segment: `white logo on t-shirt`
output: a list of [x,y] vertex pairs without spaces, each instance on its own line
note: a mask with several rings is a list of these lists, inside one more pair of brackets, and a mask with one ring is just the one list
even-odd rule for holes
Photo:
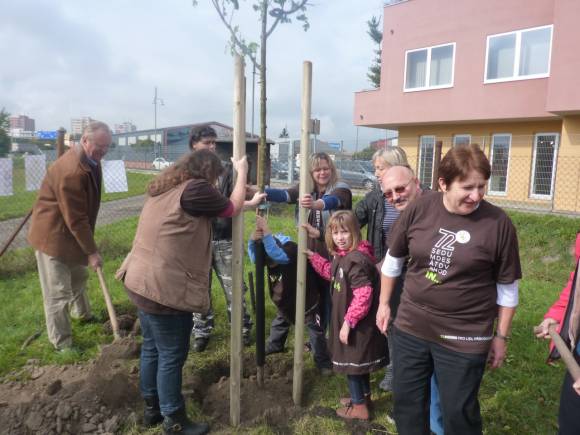
[[465,230],[462,230],[456,233],[456,239],[458,243],[464,244],[468,243],[470,240],[470,234],[469,232]]
[[428,279],[436,283],[440,283],[435,274],[444,277],[448,274],[449,269],[451,265],[451,260],[455,249],[454,246],[455,242],[463,244],[468,243],[470,239],[470,232],[463,230],[461,230],[456,233],[442,228],[440,228],[439,233],[443,235],[435,244],[431,251],[430,256],[429,270],[427,271],[426,276]]

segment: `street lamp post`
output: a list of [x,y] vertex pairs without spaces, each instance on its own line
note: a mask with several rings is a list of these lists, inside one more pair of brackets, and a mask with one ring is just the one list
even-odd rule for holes
[[[154,106],[154,149],[157,149],[157,143],[158,145],[157,138],[157,108],[158,104],[162,106],[164,105],[164,103],[163,99],[159,98],[158,95],[157,91],[157,87],[155,87],[153,104]],[[158,155],[155,156],[157,157],[161,157],[161,147],[162,145],[160,141],[158,149]]]

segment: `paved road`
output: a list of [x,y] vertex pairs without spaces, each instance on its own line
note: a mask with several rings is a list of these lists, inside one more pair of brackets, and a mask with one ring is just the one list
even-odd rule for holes
[[[101,203],[100,210],[97,221],[97,226],[108,224],[133,216],[139,216],[144,202],[145,196],[141,195],[133,197],[112,201],[104,202]],[[21,222],[23,218],[17,218],[0,222],[0,246],[3,247],[5,243],[12,233],[18,226]],[[29,223],[28,221],[11,245],[9,249],[19,248],[28,246],[26,235],[28,231]]]
[[[124,199],[114,201],[102,202],[97,222],[97,226],[108,224],[133,216],[139,216],[145,199],[145,195],[141,195]],[[23,218],[17,218],[0,222],[0,250],[8,239],[21,222]],[[9,249],[19,248],[28,246],[26,235],[28,231],[29,223],[27,223],[12,243]],[[289,185],[281,183],[276,180],[272,180],[272,186],[283,188]],[[361,195],[365,195],[366,191],[353,189],[353,193]]]

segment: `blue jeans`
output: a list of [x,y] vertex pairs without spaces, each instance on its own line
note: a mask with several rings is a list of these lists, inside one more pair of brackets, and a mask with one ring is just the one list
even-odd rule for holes
[[149,314],[139,309],[139,316],[143,338],[140,363],[140,388],[143,398],[150,398],[158,396],[162,415],[170,415],[184,407],[184,401],[181,393],[182,381],[182,369],[188,355],[190,339],[193,322],[191,314],[169,315],[163,315]]
[[439,435],[444,435],[443,422],[443,418],[442,414],[436,375],[433,373],[431,380],[431,388],[430,411],[430,429],[434,434]]
[[365,403],[365,396],[369,395],[371,394],[370,385],[370,374],[364,374],[362,375],[347,375],[348,386],[351,398],[352,404],[361,404]]

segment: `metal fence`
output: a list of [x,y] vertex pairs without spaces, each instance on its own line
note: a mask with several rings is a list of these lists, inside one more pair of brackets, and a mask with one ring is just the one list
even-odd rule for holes
[[[497,134],[488,136],[450,137],[425,136],[399,139],[399,145],[405,149],[411,166],[424,184],[432,185],[436,169],[437,147],[441,147],[443,153],[456,142],[467,141],[480,144],[489,158],[492,166],[492,173],[488,185],[486,199],[503,207],[535,212],[564,214],[580,216],[580,156],[570,153],[571,147],[561,147],[559,136],[552,134],[522,135]],[[124,234],[123,223],[114,231],[107,231],[107,225],[120,223],[128,218],[136,218],[140,213],[144,200],[144,193],[147,185],[157,172],[181,156],[168,153],[159,161],[152,149],[134,149],[130,147],[117,147],[110,150],[103,163],[104,173],[103,196],[97,224],[97,238],[114,244],[118,241],[132,240],[133,234]],[[0,160],[0,249],[32,207],[47,166],[54,162],[56,151],[46,151],[41,158],[34,156],[15,156]],[[362,195],[372,186],[365,181],[373,179],[372,168],[369,162],[360,162],[338,155],[335,162],[339,170],[339,176]],[[272,160],[270,168],[270,179],[273,184],[290,185],[299,181],[299,169],[294,158],[282,161]],[[25,226],[11,245],[11,249],[27,246]],[[350,176],[357,176],[357,180],[353,181]]]
[[[483,136],[459,135],[452,137],[426,136],[399,138],[399,146],[405,149],[411,166],[416,172],[422,182],[431,186],[436,177],[437,155],[437,148],[442,147],[441,156],[451,147],[460,143],[477,143],[483,149],[491,164],[491,174],[486,193],[487,200],[503,207],[528,211],[545,213],[550,212],[580,216],[580,156],[573,146],[566,144],[562,147],[560,135],[556,133],[544,133],[525,135],[506,134]],[[579,135],[569,135],[566,139],[572,143],[580,143]]]

